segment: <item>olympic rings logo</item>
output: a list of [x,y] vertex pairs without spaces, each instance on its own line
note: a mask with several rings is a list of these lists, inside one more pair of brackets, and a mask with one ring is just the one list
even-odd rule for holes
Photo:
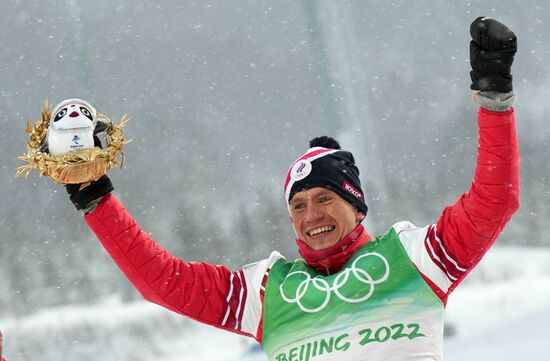
[[[390,269],[387,259],[378,253],[373,252],[364,254],[359,257],[353,262],[351,266],[342,270],[334,280],[332,285],[320,275],[312,278],[310,274],[304,271],[297,271],[290,273],[286,276],[285,280],[279,287],[282,298],[288,303],[297,303],[301,310],[308,313],[315,313],[321,311],[328,304],[333,293],[341,300],[348,303],[359,303],[368,300],[373,294],[375,289],[375,285],[380,284],[388,278]],[[384,274],[375,280],[365,269],[358,267],[358,263],[362,258],[372,257],[377,258],[382,261],[384,268]],[[361,283],[368,287],[367,293],[359,297],[348,297],[343,294],[342,288],[347,284],[352,275]],[[308,307],[304,305],[302,301],[312,287],[319,292],[324,293],[323,302],[317,307]],[[288,296],[283,288],[286,282],[292,277],[304,278],[295,289],[293,297]]]

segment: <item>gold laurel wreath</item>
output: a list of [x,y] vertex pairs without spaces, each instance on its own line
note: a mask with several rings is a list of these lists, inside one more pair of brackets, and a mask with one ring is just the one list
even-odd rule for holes
[[121,154],[120,168],[123,166],[125,158],[121,147],[131,141],[125,141],[123,128],[131,118],[126,114],[122,116],[118,125],[114,124],[105,114],[97,112],[97,119],[108,124],[106,131],[106,145],[104,149],[96,147],[89,149],[83,149],[56,156],[39,151],[40,146],[45,142],[51,116],[51,109],[49,101],[45,100],[41,110],[42,120],[34,123],[28,122],[26,128],[29,138],[27,142],[27,152],[16,159],[29,163],[17,168],[15,176],[27,178],[31,171],[36,168],[40,175],[46,175],[59,184],[74,184],[91,182],[98,179],[117,164],[117,155]]

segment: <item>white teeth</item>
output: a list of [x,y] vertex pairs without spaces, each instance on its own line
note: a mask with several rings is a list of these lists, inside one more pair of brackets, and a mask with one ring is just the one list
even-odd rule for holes
[[335,228],[332,226],[325,226],[313,230],[309,232],[309,236],[314,236],[320,233],[325,232],[331,231]]

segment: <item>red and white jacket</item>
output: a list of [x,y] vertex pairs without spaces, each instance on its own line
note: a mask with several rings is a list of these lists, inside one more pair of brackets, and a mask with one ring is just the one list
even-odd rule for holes
[[[233,272],[225,266],[185,261],[172,256],[144,232],[115,197],[110,194],[105,196],[95,211],[85,215],[85,220],[122,271],[146,299],[173,311],[210,325],[255,338],[258,342],[262,342],[263,293],[270,266],[283,256],[275,251],[266,259]],[[451,292],[479,261],[496,239],[519,205],[519,153],[515,128],[514,110],[494,112],[481,108],[478,113],[479,139],[477,166],[471,187],[453,205],[447,206],[434,224],[409,232],[414,226],[407,222],[401,222],[394,226],[409,256],[425,280],[444,303]],[[370,238],[367,232],[363,232],[361,242],[367,242]],[[350,255],[335,255],[338,260],[349,259]]]

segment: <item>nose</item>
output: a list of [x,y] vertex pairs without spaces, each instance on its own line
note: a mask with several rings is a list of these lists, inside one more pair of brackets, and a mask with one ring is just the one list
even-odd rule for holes
[[74,111],[68,116],[72,117],[76,117],[80,114],[76,111]]
[[314,222],[322,218],[323,215],[315,203],[310,200],[307,205],[305,216],[306,223],[307,222]]

